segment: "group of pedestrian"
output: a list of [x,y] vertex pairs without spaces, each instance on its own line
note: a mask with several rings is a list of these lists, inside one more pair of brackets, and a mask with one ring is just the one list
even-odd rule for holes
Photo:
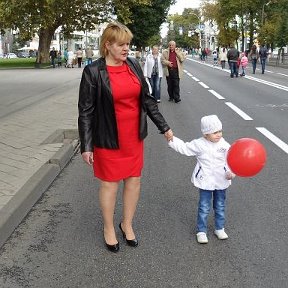
[[[130,30],[123,24],[116,22],[111,22],[104,30],[101,38],[100,49],[100,58],[84,68],[80,85],[78,107],[79,112],[78,125],[81,146],[81,154],[84,161],[93,168],[94,176],[100,180],[99,199],[103,221],[103,233],[104,243],[107,249],[112,252],[118,252],[120,248],[114,225],[114,215],[119,184],[123,180],[123,205],[122,216],[117,225],[127,245],[133,247],[137,247],[139,242],[133,228],[133,221],[140,194],[140,183],[143,163],[144,140],[147,135],[147,115],[168,141],[169,146],[179,153],[197,158],[197,164],[194,170],[192,180],[195,186],[199,188],[199,203],[197,221],[197,241],[202,244],[207,243],[207,222],[212,200],[215,213],[215,235],[222,240],[229,238],[224,230],[225,216],[225,197],[226,190],[234,176],[226,164],[226,156],[230,145],[222,138],[222,123],[215,114],[202,117],[201,126],[202,137],[186,143],[174,136],[172,131],[158,108],[156,96],[158,92],[156,88],[152,89],[154,95],[150,95],[148,83],[145,78],[142,68],[136,58],[128,57],[129,45],[133,36]],[[152,86],[157,82],[154,76],[161,75],[160,61],[164,66],[163,73],[167,78],[169,98],[177,103],[180,99],[179,90],[179,80],[183,71],[182,64],[185,58],[183,52],[177,47],[175,41],[170,41],[168,50],[164,50],[160,58],[158,47],[154,46],[148,60],[145,74]]]
[[175,41],[169,41],[169,49],[163,50],[162,55],[159,51],[159,47],[155,45],[152,48],[152,52],[147,55],[145,63],[143,68],[144,76],[148,81],[151,86],[152,93],[151,94],[156,100],[159,104],[161,101],[160,97],[161,91],[161,80],[164,74],[165,78],[166,77],[169,100],[171,102],[179,103],[181,101],[180,94],[180,80],[183,75],[183,62],[185,59],[185,53],[181,49],[176,47]]
[[[256,44],[252,45],[252,46],[250,51],[240,53],[234,46],[235,45],[230,45],[229,51],[224,46],[220,51],[218,58],[221,64],[221,69],[225,69],[226,62],[228,62],[231,73],[230,72],[230,77],[232,78],[240,76],[246,76],[246,69],[248,65],[249,61],[251,61],[252,67],[252,73],[255,74],[256,70],[257,63],[260,59],[261,67],[261,71],[263,75],[265,73],[265,69],[266,63],[268,56],[268,50],[263,43],[258,51]],[[213,65],[215,65],[215,58],[213,55]],[[242,68],[242,72],[239,75],[239,69]]]
[[[51,65],[52,65],[54,69],[56,66],[56,62],[58,67],[62,67],[62,62],[64,59],[65,67],[68,68],[74,68],[77,64],[78,68],[82,68],[83,58],[83,51],[81,47],[79,47],[75,53],[70,49],[68,50],[67,48],[64,50],[63,57],[61,51],[56,51],[54,46],[49,54],[49,55],[51,61]],[[92,60],[94,55],[93,51],[89,45],[85,51],[85,56],[87,63],[88,64],[92,63]]]

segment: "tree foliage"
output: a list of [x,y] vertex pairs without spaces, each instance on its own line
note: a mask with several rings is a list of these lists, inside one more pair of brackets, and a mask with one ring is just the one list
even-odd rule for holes
[[262,43],[264,42],[271,46],[276,45],[281,47],[288,44],[287,36],[288,17],[288,1],[286,0],[233,0],[217,0],[212,3],[208,0],[203,2],[201,9],[206,20],[212,20],[217,23],[219,31],[218,38],[219,44],[225,46],[235,42],[235,40],[238,40],[238,36],[241,36],[242,47],[240,48],[243,50],[244,39],[248,33],[250,46],[257,40]]
[[[175,0],[151,0],[151,2],[148,6],[144,4],[140,5],[139,4],[131,6],[129,10],[130,12],[130,20],[127,24],[128,27],[134,35],[132,42],[133,46],[134,45],[139,49],[152,44],[160,44],[161,37],[160,36],[160,30],[161,24],[165,22],[170,6],[175,3]],[[125,22],[119,14],[118,16],[119,20]],[[151,43],[156,40],[159,43]]]
[[36,32],[39,36],[39,45],[37,63],[44,63],[49,61],[49,50],[51,41],[56,29],[61,26],[64,34],[68,35],[75,30],[80,31],[84,31],[93,29],[94,25],[109,19],[116,13],[127,23],[131,14],[129,10],[129,6],[138,4],[140,5],[149,4],[151,0],[126,0],[125,2],[120,0],[72,0],[68,1],[60,0],[36,0],[32,1],[28,0],[0,0],[0,26],[2,30],[6,28],[18,29],[20,35],[22,39],[31,39]]
[[168,16],[168,19],[170,26],[168,33],[168,41],[173,40],[178,44],[176,45],[180,47],[187,48],[194,47],[195,48],[200,46],[199,39],[200,35],[199,34],[200,32],[199,25],[201,21],[200,17],[200,13],[199,9],[186,8],[181,15],[177,14]]

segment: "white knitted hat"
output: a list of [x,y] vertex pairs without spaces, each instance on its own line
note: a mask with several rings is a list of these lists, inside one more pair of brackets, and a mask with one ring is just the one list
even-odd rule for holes
[[201,118],[201,130],[204,135],[207,134],[211,134],[216,132],[222,130],[222,124],[218,117],[215,115],[209,115]]

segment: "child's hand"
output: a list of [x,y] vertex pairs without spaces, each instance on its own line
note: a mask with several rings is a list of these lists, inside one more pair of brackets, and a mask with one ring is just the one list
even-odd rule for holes
[[235,176],[235,174],[229,171],[227,171],[226,174],[226,179],[228,180],[232,180]]

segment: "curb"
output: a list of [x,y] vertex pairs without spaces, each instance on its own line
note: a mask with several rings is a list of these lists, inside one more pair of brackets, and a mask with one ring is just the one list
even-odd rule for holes
[[17,227],[27,215],[31,209],[51,185],[79,149],[79,140],[77,139],[63,145],[58,152],[55,153],[53,157],[38,170],[24,185],[13,197],[0,211],[0,248],[2,247]]

